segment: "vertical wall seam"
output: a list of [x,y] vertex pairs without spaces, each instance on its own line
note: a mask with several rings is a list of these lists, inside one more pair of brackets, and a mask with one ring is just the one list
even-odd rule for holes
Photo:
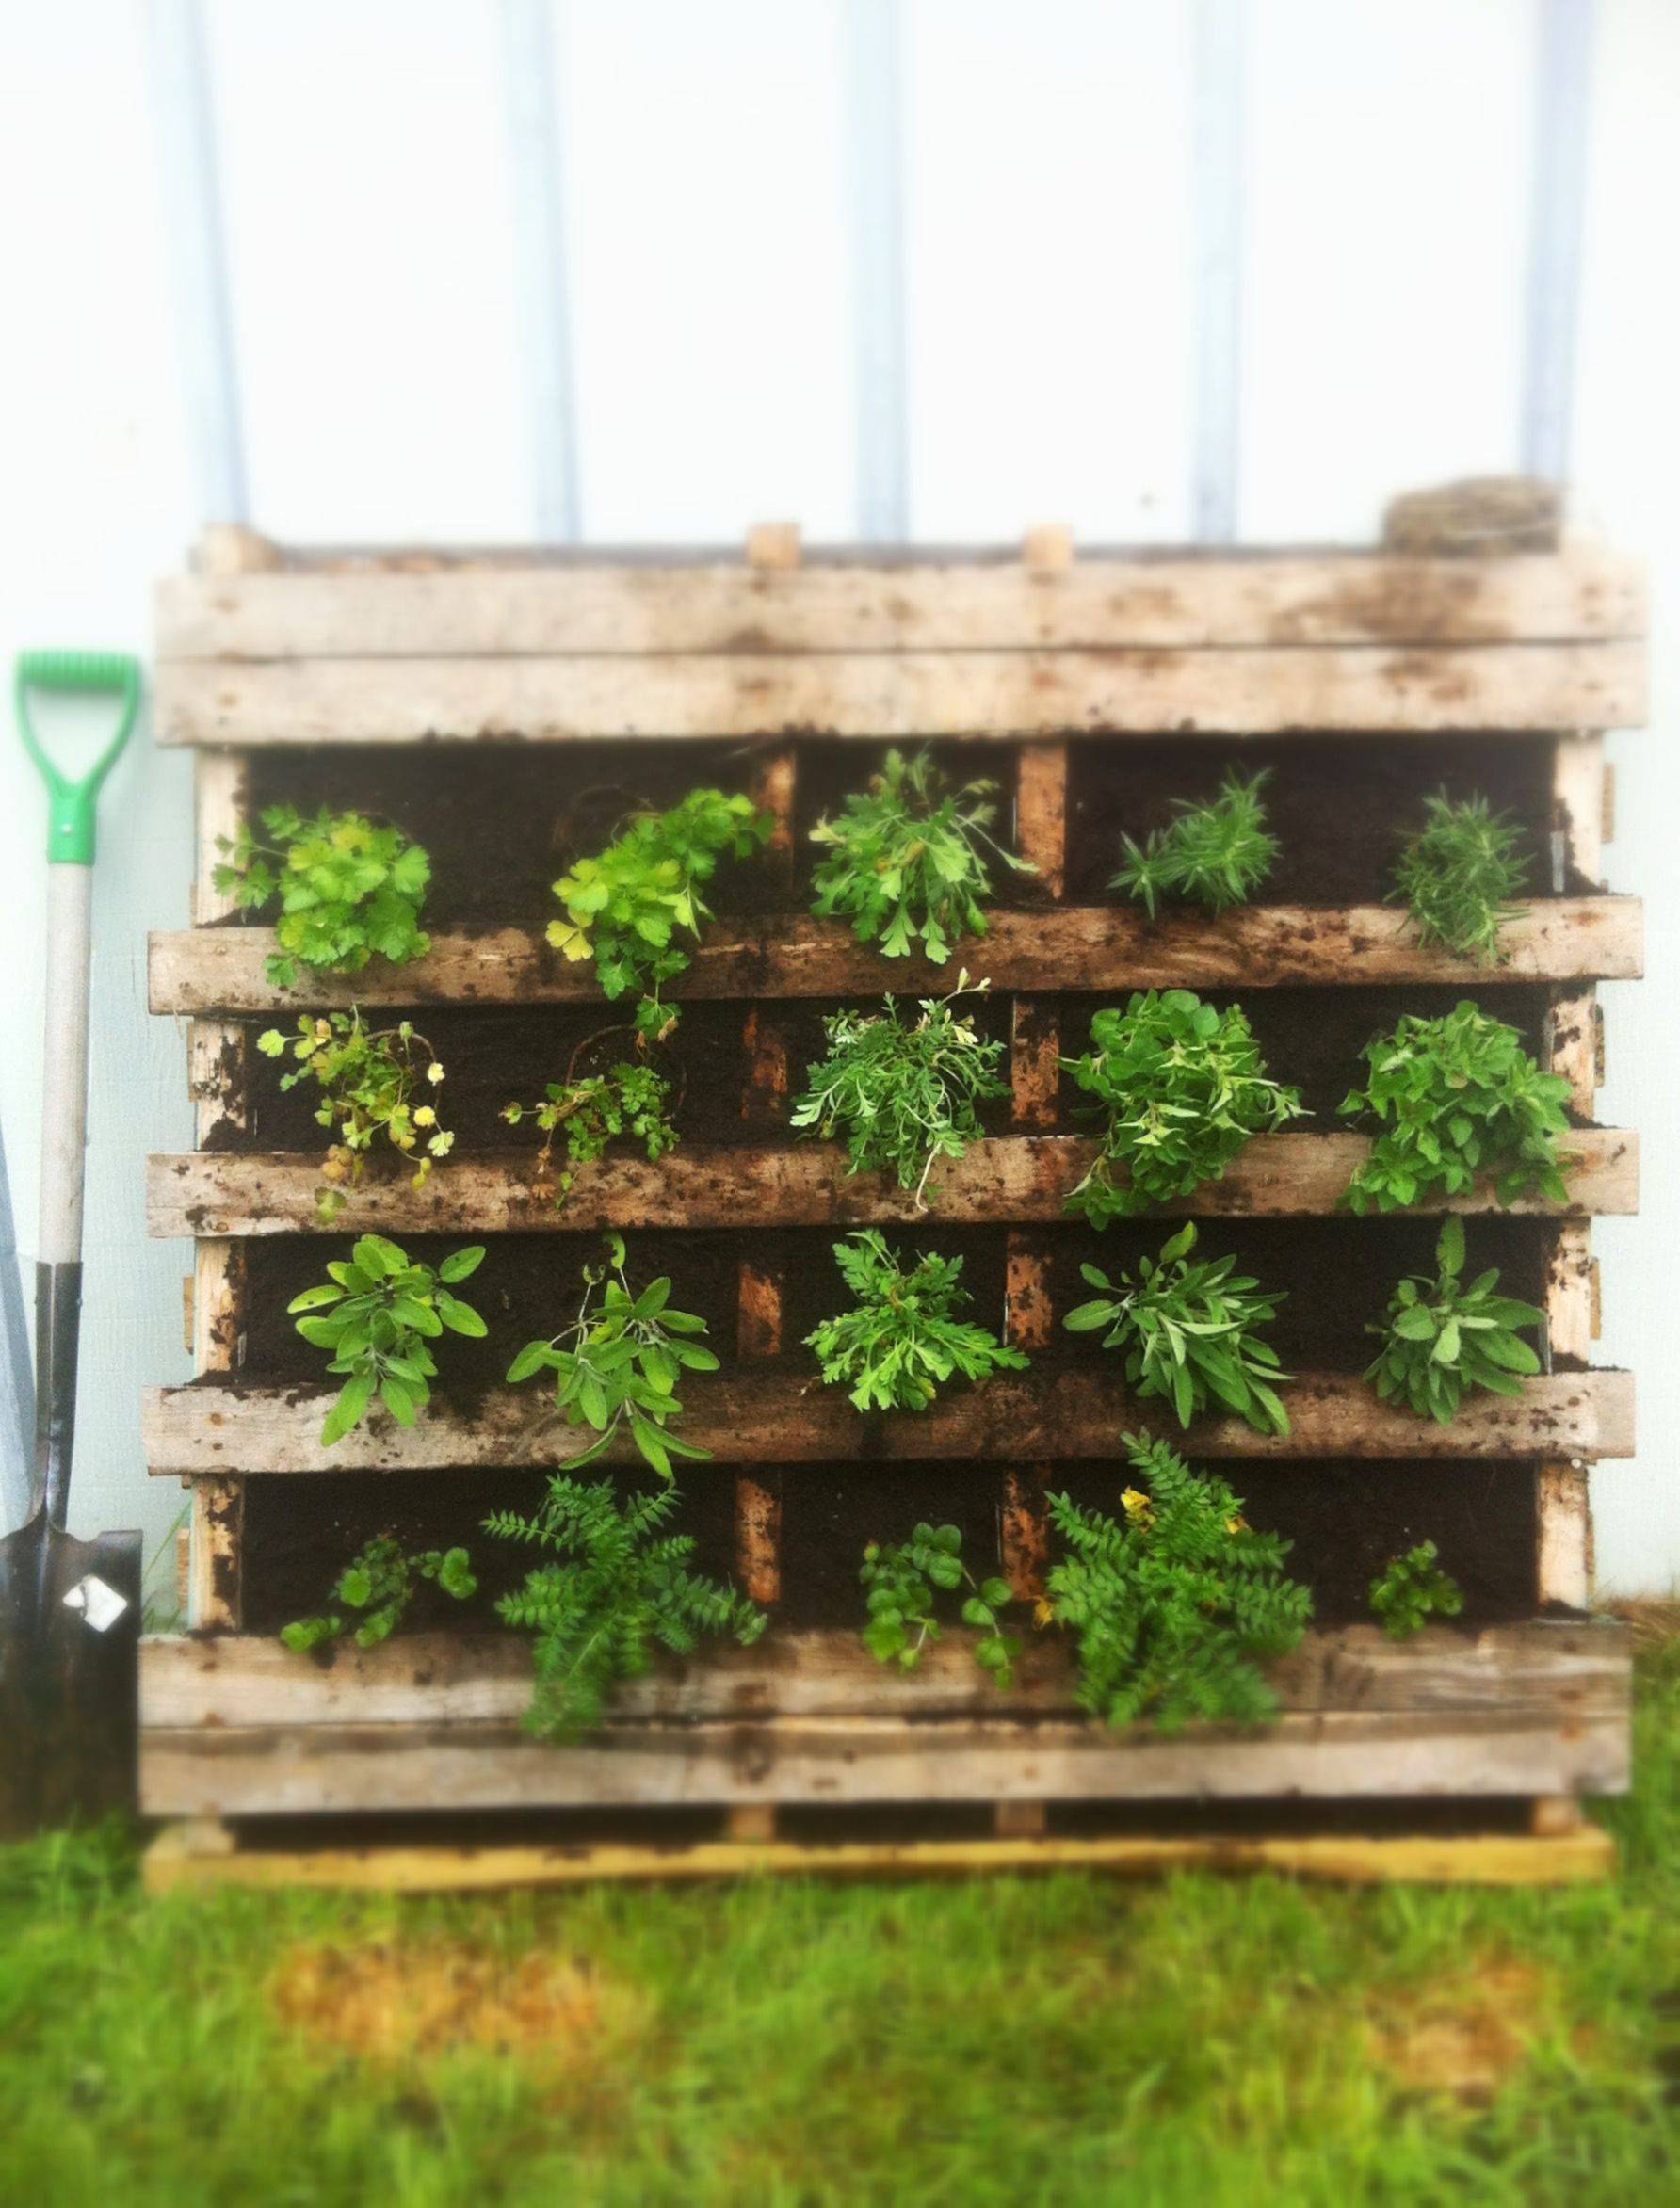
[[1244,42],[1243,0],[1198,0],[1193,31],[1193,136],[1195,266],[1194,393],[1191,508],[1196,540],[1223,544],[1236,538],[1239,497],[1242,329]]
[[577,541],[582,528],[574,363],[557,79],[556,0],[504,0],[503,12],[515,260],[521,310],[536,533],[541,542]]
[[187,436],[197,480],[201,521],[204,524],[247,524],[251,520],[223,222],[215,119],[202,0],[153,0],[151,14],[153,106],[158,143],[163,201],[172,268]]
[[1559,482],[1567,476],[1572,453],[1575,354],[1588,169],[1591,61],[1594,29],[1594,0],[1536,0],[1537,24],[1521,428],[1521,463],[1527,473]]
[[845,25],[848,109],[847,122],[855,349],[858,529],[864,541],[900,542],[909,534],[906,346],[904,280],[899,8],[897,0],[847,0]]

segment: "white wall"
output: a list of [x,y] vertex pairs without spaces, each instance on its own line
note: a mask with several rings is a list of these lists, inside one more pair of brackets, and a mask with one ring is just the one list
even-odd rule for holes
[[[549,12],[559,265],[531,260],[531,138],[509,130],[508,16],[527,31],[543,0],[204,1],[238,450],[218,454],[214,329],[192,252],[195,145],[169,55],[193,0],[64,0],[0,13],[0,280],[15,312],[0,374],[0,654],[47,640],[146,648],[148,586],[247,485],[248,519],[280,538],[514,540],[536,533],[568,414],[586,539],[729,541],[756,518],[797,517],[816,540],[855,535],[860,512],[893,512],[924,540],[1011,539],[1031,520],[1069,519],[1086,540],[1162,540],[1188,533],[1220,241],[1198,221],[1220,169],[1197,131],[1203,41],[1233,21],[1243,35],[1238,352],[1213,354],[1214,412],[1231,378],[1236,533],[1249,540],[1368,540],[1393,490],[1520,460],[1541,31],[1564,0],[558,0]],[[1648,1157],[1644,1217],[1605,1225],[1607,1356],[1640,1368],[1642,1454],[1596,1478],[1601,1580],[1614,1588],[1666,1588],[1680,1572],[1680,1523],[1667,1478],[1680,1377],[1667,1345],[1661,1251],[1680,1245],[1666,1040],[1680,1023],[1680,879],[1660,854],[1680,776],[1664,746],[1680,621],[1680,458],[1666,417],[1680,377],[1680,325],[1659,250],[1680,182],[1680,10],[1668,0],[1598,0],[1574,446],[1580,502],[1656,563],[1657,729],[1616,742],[1622,786],[1610,879],[1649,898],[1651,980],[1612,993],[1607,1116],[1640,1125]],[[112,781],[104,811],[78,1523],[171,1523],[179,1491],[147,1489],[137,1444],[137,1388],[183,1375],[179,1284],[188,1252],[142,1238],[140,1159],[190,1140],[180,1038],[144,1014],[143,929],[186,921],[190,830],[185,765],[141,741]],[[0,743],[0,857],[6,867],[0,1104],[25,1255],[34,1242],[40,807],[17,750]],[[860,358],[904,366],[859,391]]]

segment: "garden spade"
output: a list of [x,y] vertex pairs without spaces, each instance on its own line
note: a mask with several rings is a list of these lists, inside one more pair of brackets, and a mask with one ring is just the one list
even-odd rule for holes
[[[76,1384],[88,1075],[91,883],[98,791],[131,733],[140,696],[140,667],[132,657],[77,653],[29,653],[17,661],[15,697],[21,736],[49,796],[47,948],[40,1228],[38,1239],[35,1443],[30,1515],[0,1543],[0,1828],[18,1831],[102,1812],[132,1800],[141,1558],[139,1532],[106,1533],[83,1542],[67,1532]],[[48,757],[30,720],[30,691],[117,700],[118,727],[89,771],[73,782]]]

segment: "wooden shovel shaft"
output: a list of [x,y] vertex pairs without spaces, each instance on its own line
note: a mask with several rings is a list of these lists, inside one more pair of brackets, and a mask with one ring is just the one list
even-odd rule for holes
[[57,862],[48,868],[47,942],[41,1168],[37,1278],[36,1483],[50,1524],[62,1530],[65,1521],[73,1431],[80,1301],[89,1048],[91,873],[87,865]]

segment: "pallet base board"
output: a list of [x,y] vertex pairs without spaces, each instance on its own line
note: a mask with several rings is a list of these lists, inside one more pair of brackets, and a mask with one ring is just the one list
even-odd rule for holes
[[424,1892],[463,1892],[597,1883],[706,1883],[774,1875],[890,1878],[1081,1871],[1123,1878],[1149,1878],[1188,1868],[1231,1874],[1263,1872],[1328,1883],[1512,1886],[1574,1884],[1607,1878],[1615,1870],[1616,1844],[1603,1829],[1589,1823],[1559,1834],[1477,1834],[1465,1836],[1038,1837],[812,1844],[788,1841],[714,1841],[671,1847],[599,1843],[573,1845],[405,1846],[283,1849],[241,1847],[235,1829],[186,1824],[166,1826],[146,1851],[143,1888],[151,1894],[217,1886]]

